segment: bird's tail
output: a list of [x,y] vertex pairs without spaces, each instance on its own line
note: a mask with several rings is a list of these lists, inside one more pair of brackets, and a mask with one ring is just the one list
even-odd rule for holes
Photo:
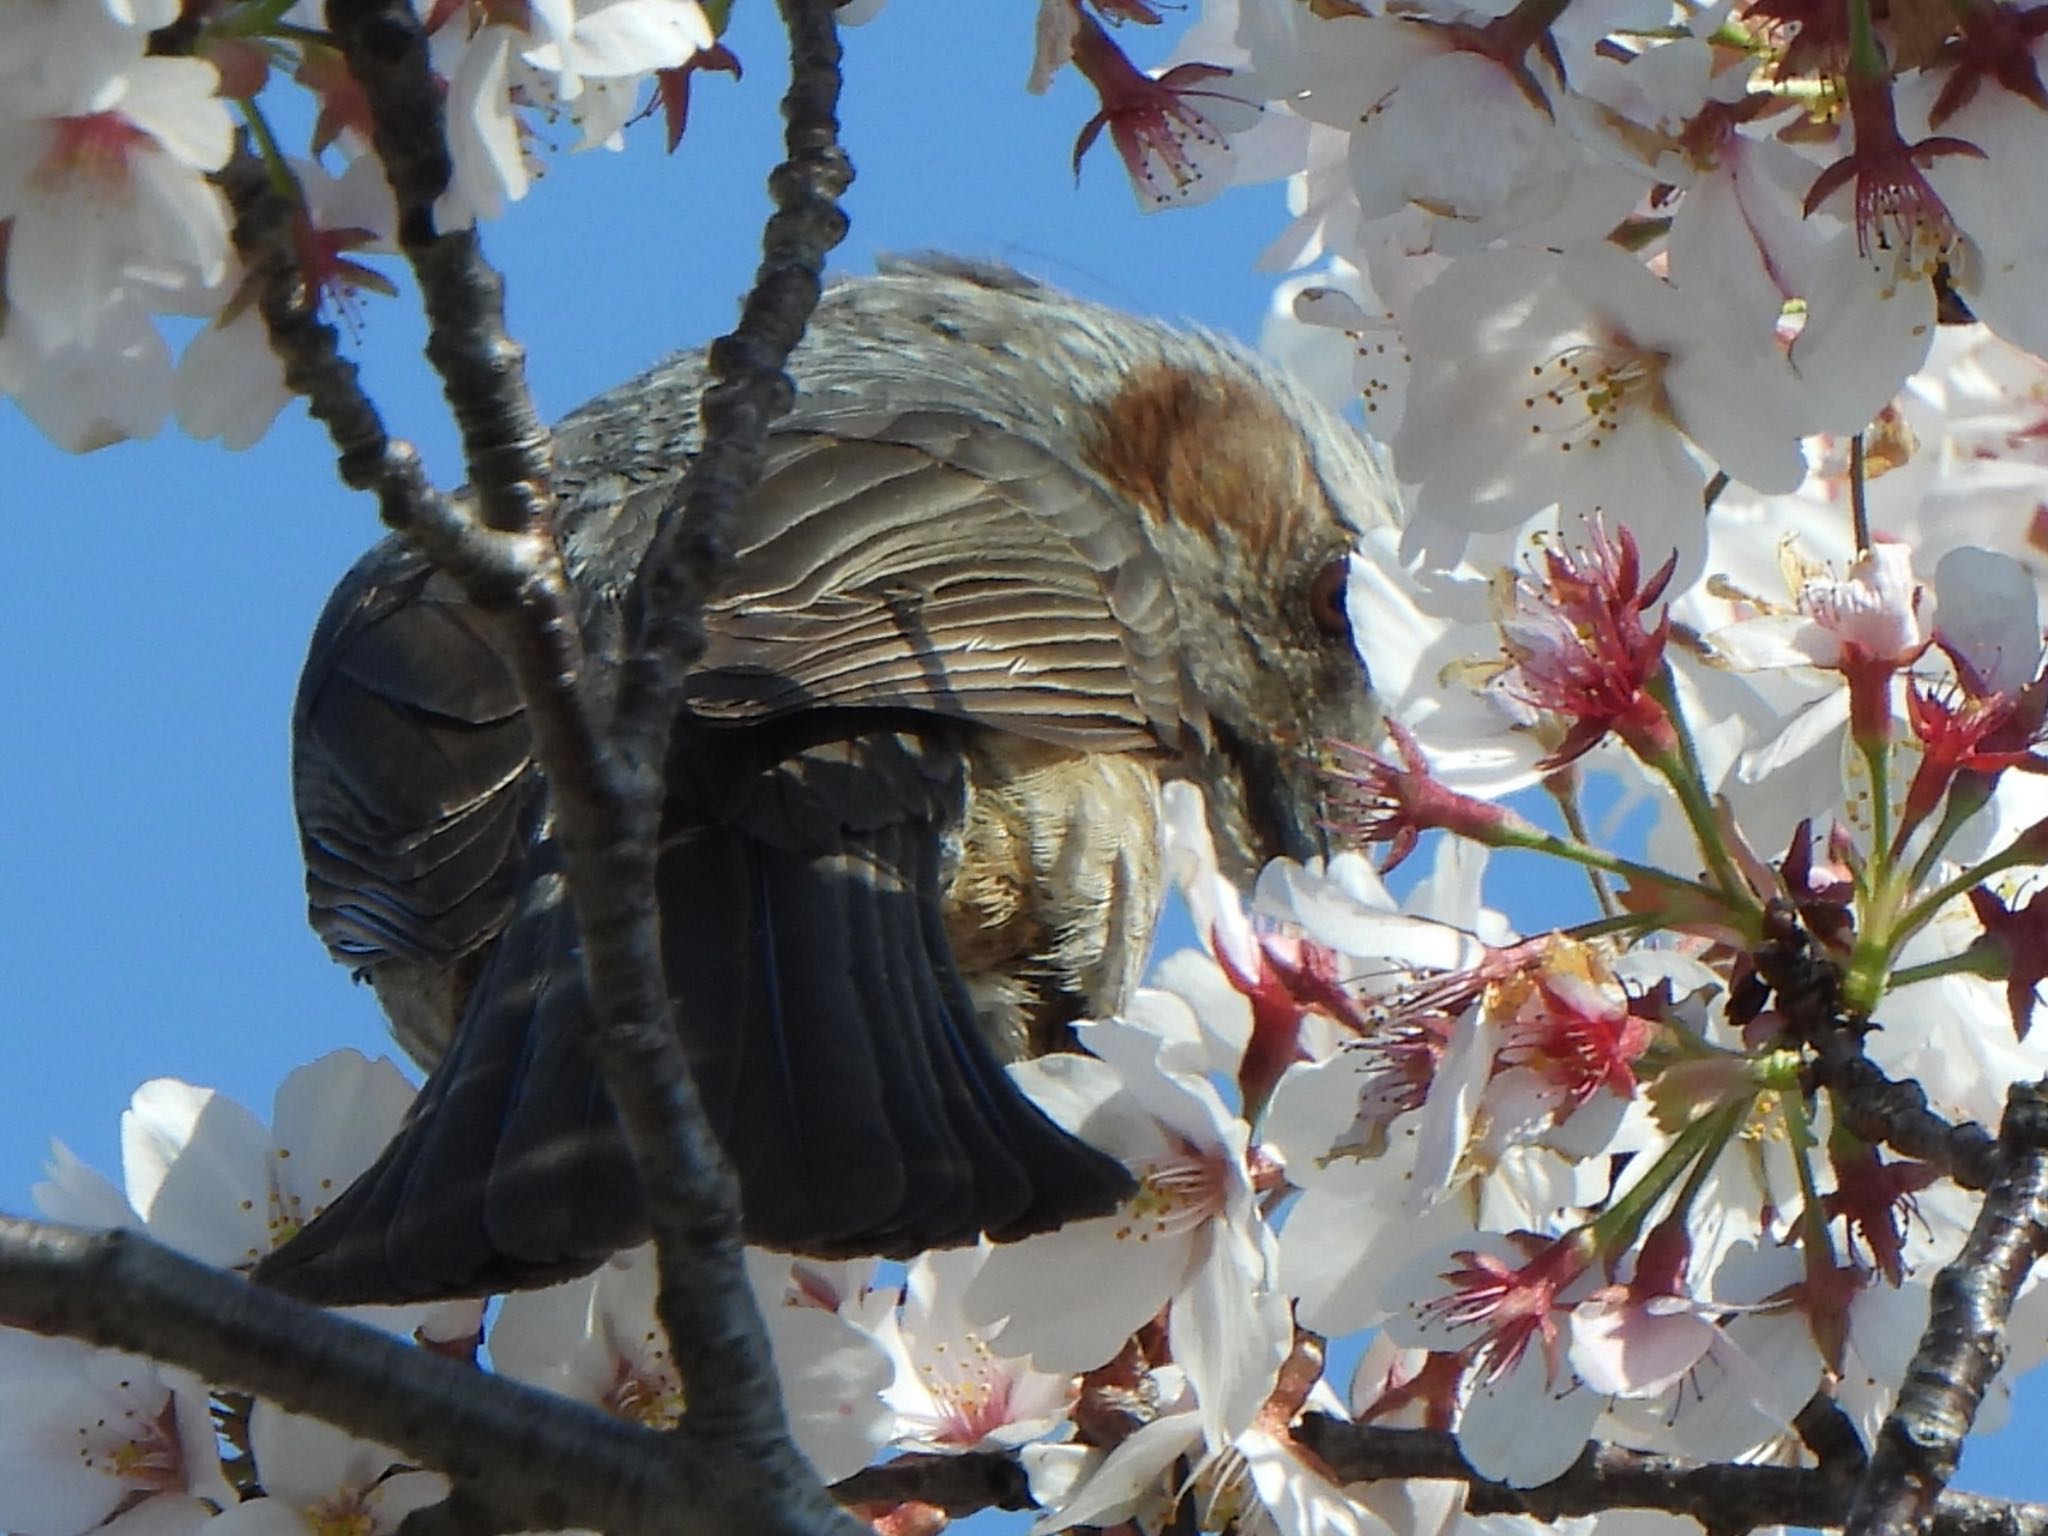
[[[938,915],[939,842],[928,827],[885,818],[869,831],[837,829],[829,854],[790,848],[728,826],[699,827],[669,839],[660,866],[665,961],[706,1112],[739,1175],[747,1239],[760,1245],[823,1257],[908,1254],[977,1237],[1018,1238],[1112,1209],[1132,1188],[1122,1165],[1062,1131],[1017,1089],[978,1030]],[[256,1271],[259,1281],[321,1304],[418,1299],[526,1287],[584,1271],[645,1236],[645,1195],[607,1096],[579,1041],[587,1006],[573,918],[554,874],[540,869],[483,971],[450,1051],[435,1069],[399,1135],[371,1169]]]

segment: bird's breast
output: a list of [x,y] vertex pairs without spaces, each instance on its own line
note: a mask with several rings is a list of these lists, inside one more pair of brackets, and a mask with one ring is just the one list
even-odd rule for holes
[[973,998],[981,1025],[1004,1059],[1015,1060],[1071,1046],[1070,1024],[1122,1008],[1141,975],[1163,894],[1158,764],[1136,754],[1080,752],[1001,733],[985,733],[968,746],[968,807],[955,839],[945,895],[945,925],[956,963]]

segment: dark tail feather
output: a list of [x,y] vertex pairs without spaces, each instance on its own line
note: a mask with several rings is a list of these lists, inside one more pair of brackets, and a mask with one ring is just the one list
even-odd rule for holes
[[[999,1077],[943,943],[932,949],[914,873],[917,847],[933,840],[924,829],[894,825],[855,839],[830,859],[768,847],[733,830],[706,830],[673,848],[662,872],[669,962],[692,1033],[692,1060],[714,1125],[739,1170],[750,1241],[815,1255],[906,1254],[970,1240],[987,1226],[1010,1222],[1032,1202],[1032,1173],[959,1075],[960,1041]],[[1121,1167],[1108,1159],[1107,1208],[1127,1185]],[[736,955],[765,962],[735,965]]]
[[[1016,1089],[978,1030],[939,918],[939,843],[928,828],[900,822],[847,836],[829,856],[777,847],[726,826],[672,839],[660,867],[665,957],[707,1114],[739,1173],[749,1241],[821,1257],[908,1254],[971,1241],[983,1230],[1012,1239],[1111,1209],[1132,1187],[1123,1166],[1061,1131]],[[393,1146],[330,1209],[258,1268],[259,1280],[326,1304],[450,1295],[531,1286],[587,1269],[644,1236],[644,1196],[607,1099],[577,1040],[585,998],[570,912],[540,899],[558,883],[542,878],[492,955],[456,1037]]]
[[559,897],[559,881],[545,877],[530,887],[519,913],[490,956],[449,1052],[435,1067],[400,1131],[375,1164],[300,1233],[257,1266],[255,1279],[306,1300],[329,1305],[436,1298],[534,1286],[583,1272],[645,1237],[645,1202],[641,1182],[600,1081],[576,1041],[586,1003],[572,914]]

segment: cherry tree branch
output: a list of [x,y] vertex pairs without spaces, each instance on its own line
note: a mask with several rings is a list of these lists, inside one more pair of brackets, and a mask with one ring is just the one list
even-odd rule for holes
[[501,620],[538,760],[547,776],[568,889],[582,933],[593,1026],[589,1040],[650,1193],[650,1217],[661,1269],[660,1314],[687,1397],[686,1427],[715,1426],[735,1462],[765,1473],[778,1508],[824,1530],[837,1515],[788,1437],[769,1344],[743,1268],[737,1190],[704,1117],[680,1045],[654,934],[657,919],[653,851],[662,790],[659,755],[618,749],[588,669],[574,595],[556,543],[549,480],[550,440],[525,387],[522,352],[504,328],[501,281],[485,260],[474,229],[438,230],[434,210],[451,174],[440,96],[428,66],[425,29],[409,0],[330,0],[329,25],[371,109],[374,142],[398,204],[400,242],[417,275],[431,331],[428,349],[463,435],[474,517],[403,524],[399,530],[458,582],[472,603]]
[[1812,1085],[1827,1088],[1842,1124],[1863,1140],[1928,1164],[1966,1189],[1983,1190],[1993,1182],[1999,1167],[1999,1141],[1976,1122],[1954,1124],[1932,1111],[1918,1082],[1892,1080],[1864,1054],[1859,1036],[1836,1021],[1810,1036],[1818,1056],[1807,1072]]
[[1892,1411],[1879,1430],[1868,1467],[1858,1485],[1847,1526],[1848,1536],[1902,1536],[1919,1528],[1953,1476],[1983,1396],[2005,1361],[2004,1329],[2017,1291],[2048,1247],[2048,1084],[2013,1084],[1998,1141],[1998,1167],[1971,1232],[1957,1256],[1934,1280],[1929,1321]]
[[807,1536],[821,1528],[809,1509],[778,1497],[769,1465],[737,1459],[687,1429],[664,1434],[406,1343],[363,1325],[301,1304],[126,1231],[93,1232],[0,1216],[0,1323],[144,1355],[187,1368],[211,1384],[241,1389],[393,1446],[450,1475],[498,1529],[596,1528],[620,1536],[728,1536],[743,1529]]
[[765,260],[737,332],[713,348],[703,448],[686,480],[687,500],[659,537],[637,632],[696,635],[695,643],[638,648],[639,673],[660,679],[637,709],[607,720],[587,671],[576,606],[554,533],[549,438],[524,383],[523,353],[504,327],[502,285],[471,229],[439,231],[433,210],[451,175],[440,97],[428,68],[424,28],[407,0],[330,0],[329,24],[371,108],[374,143],[398,202],[400,242],[417,275],[430,327],[429,351],[462,434],[471,490],[449,498],[430,486],[409,446],[391,441],[294,269],[283,201],[250,166],[237,166],[238,235],[258,274],[263,312],[292,378],[307,387],[335,439],[349,483],[375,489],[384,517],[501,622],[551,793],[571,897],[579,917],[595,1025],[592,1044],[643,1172],[661,1267],[659,1310],[689,1397],[682,1433],[721,1444],[769,1504],[802,1527],[826,1529],[836,1516],[788,1438],[768,1343],[742,1266],[737,1190],[703,1115],[681,1049],[659,956],[653,851],[663,788],[660,767],[680,677],[701,651],[701,607],[725,568],[730,522],[755,479],[767,425],[791,400],[782,368],[818,297],[824,255],[845,230],[835,201],[849,174],[837,145],[838,40],[826,0],[784,0],[792,47],[788,154],[771,183],[780,209],[764,234]]
[[306,398],[311,415],[325,426],[337,451],[339,476],[348,487],[375,495],[384,522],[393,527],[449,521],[455,515],[446,498],[429,481],[411,444],[390,439],[377,408],[362,389],[356,364],[342,354],[336,329],[319,318],[317,298],[301,271],[292,236],[293,202],[272,182],[262,161],[244,145],[221,174],[220,183],[235,215],[233,237],[288,388]]
[[[1711,1536],[1730,1536],[1773,1524],[1839,1529],[1848,1522],[1851,1491],[1845,1480],[1826,1469],[1701,1463],[1598,1444],[1590,1445],[1568,1472],[1538,1488],[1518,1489],[1482,1478],[1465,1461],[1452,1434],[1361,1425],[1313,1414],[1294,1429],[1295,1438],[1321,1459],[1341,1483],[1421,1478],[1465,1482],[1469,1514],[1516,1513],[1551,1521],[1630,1507],[1690,1516]],[[1946,1492],[1932,1502],[1924,1536],[2048,1536],[2048,1506]]]

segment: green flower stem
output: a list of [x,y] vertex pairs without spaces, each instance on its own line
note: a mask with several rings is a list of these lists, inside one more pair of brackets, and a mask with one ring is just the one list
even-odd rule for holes
[[1656,913],[1620,913],[1570,926],[1560,931],[1574,940],[1585,941],[1612,935],[1635,936],[1651,932],[1665,924],[1665,917]]
[[[1986,780],[1970,774],[1953,781],[1945,801],[1942,817],[1914,865],[1910,877],[1911,887],[1918,888],[1929,878],[1936,862],[1955,834],[1987,804],[1990,797]],[[1907,835],[1906,829],[1901,828],[1901,840]]]
[[282,19],[295,0],[254,0],[254,2],[230,9],[211,23],[210,28],[215,36],[231,38],[284,35],[285,27]]
[[1704,777],[1692,733],[1677,700],[1674,675],[1667,660],[1648,688],[1670,720],[1676,744],[1675,755],[1663,754],[1649,763],[1672,785],[1700,849],[1714,875],[1722,900],[1736,911],[1756,917],[1761,910],[1728,852]]
[[1882,891],[1887,884],[1893,863],[1892,838],[1892,811],[1890,790],[1889,743],[1884,741],[1858,741],[1857,748],[1864,762],[1870,785],[1872,826],[1871,861],[1867,872],[1869,889],[1874,892]]
[[285,156],[262,110],[254,100],[242,100],[237,103],[274,191],[291,202],[295,208],[303,205],[301,190]]
[[1803,1096],[1795,1091],[1779,1097],[1787,1121],[1802,1197],[1803,1208],[1801,1216],[1802,1242],[1810,1277],[1820,1264],[1832,1269],[1835,1259],[1826,1219],[1811,1162],[1812,1155],[1818,1148]]
[[1629,860],[1582,842],[1543,831],[1530,822],[1500,826],[1485,840],[1490,846],[1517,849],[1558,858],[1592,870],[1639,882],[1647,882],[1706,898],[1717,905],[1728,905],[1722,892],[1707,884],[1657,867]]
[[[1568,767],[1546,775],[1543,781],[1543,788],[1558,808],[1570,836],[1581,846],[1591,846],[1592,840],[1578,792],[1581,781],[1575,769]],[[1612,891],[1601,871],[1589,870],[1587,877],[1597,904],[1604,915],[1612,917],[1619,911]]]
[[[1848,8],[1849,30],[1849,73],[1868,79],[1889,78],[1890,70],[1888,61],[1875,33],[1869,0],[1849,0]],[[1860,433],[1855,440],[1856,449],[1860,449]]]
[[1885,932],[1873,927],[1868,944],[1860,940],[1844,980],[1844,998],[1860,1012],[1868,1012],[1882,996],[1890,972],[1892,959],[1911,938],[1930,923],[1946,905],[2004,870],[2038,862],[2023,840],[1965,870],[1914,903]]
[[1968,975],[2002,981],[2010,961],[2003,946],[1995,943],[1974,944],[1958,954],[1893,971],[1888,978],[1888,990],[1951,975]]
[[1645,1177],[1592,1222],[1590,1226],[1601,1254],[1615,1256],[1633,1244],[1650,1212],[1686,1170],[1702,1160],[1710,1166],[1733,1135],[1753,1100],[1745,1095],[1691,1122],[1677,1133]]

